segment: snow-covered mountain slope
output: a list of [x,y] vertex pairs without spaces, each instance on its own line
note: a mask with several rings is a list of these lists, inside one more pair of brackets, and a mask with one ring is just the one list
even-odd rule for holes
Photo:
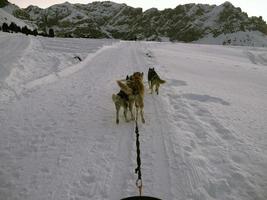
[[207,44],[226,45],[245,46],[246,46],[267,47],[267,35],[264,34],[258,31],[245,31],[247,32],[237,31],[239,32],[224,34],[222,34],[217,37],[213,37],[212,34],[210,34],[198,40],[193,42],[194,43]]
[[[116,81],[135,71],[143,71],[145,75],[145,124],[139,123],[144,194],[168,200],[186,199],[197,200],[209,200],[222,199],[263,200],[267,199],[267,127],[266,123],[267,111],[267,52],[266,48],[230,47],[212,45],[135,42],[123,42],[77,39],[57,39],[26,37],[15,34],[0,34],[0,54],[13,51],[13,56],[4,54],[11,59],[4,61],[0,59],[0,66],[7,63],[12,66],[11,72],[0,80],[10,87],[0,88],[1,97],[0,114],[0,199],[41,200],[53,199],[60,200],[87,199],[115,200],[138,194],[135,186],[136,150],[134,128],[134,123],[121,121],[119,125],[115,125],[115,107],[110,96],[119,90]],[[161,78],[167,81],[160,89],[158,96],[149,92],[146,80],[148,67],[155,67]],[[10,91],[19,88],[9,85],[12,77],[16,77],[23,90],[11,99],[6,99],[2,91]],[[14,44],[24,45],[26,52],[14,51]],[[72,56],[81,56],[82,62],[72,60]],[[5,41],[13,44],[7,46]]]
[[0,25],[1,27],[3,23],[7,23],[8,25],[12,22],[16,23],[17,25],[21,27],[26,26],[30,27],[29,26],[28,24],[27,24],[22,20],[15,17],[11,14],[7,11],[9,11],[8,6],[7,6],[3,8],[0,8]]
[[[220,5],[192,4],[179,5],[173,9],[167,9],[160,11],[154,8],[147,10],[143,12],[141,8],[135,8],[122,4],[107,1],[105,2],[95,2],[87,4],[71,4],[67,2],[60,4],[54,5],[46,9],[42,9],[35,6],[29,6],[28,8],[15,10],[13,14],[17,17],[37,25],[40,31],[46,31],[50,28],[54,29],[57,36],[64,37],[114,38],[129,40],[137,39],[142,40],[162,40],[162,38],[167,38],[172,41],[179,41],[190,42],[199,40],[204,41],[208,38],[212,37],[216,44],[222,44],[224,35],[236,35],[239,45],[248,45],[248,42],[243,42],[242,34],[238,34],[238,32],[250,32],[250,35],[266,42],[267,26],[265,21],[260,17],[250,17],[239,8],[233,6],[230,2],[226,2]],[[258,40],[252,40],[250,44],[257,44]],[[258,32],[264,33],[260,36]]]
[[14,4],[9,3],[8,1],[7,4],[5,6],[1,7],[1,8],[10,14],[13,15],[14,11],[19,10],[17,9],[21,9],[19,7]]
[[[38,7],[34,6],[30,6],[26,9],[22,10],[23,16],[27,16],[26,19],[35,22],[39,27],[39,29],[44,29],[48,27],[52,27],[55,29],[58,36],[68,36],[70,35],[74,37],[89,37],[100,38],[107,37],[111,34],[106,31],[103,25],[108,25],[108,21],[117,16],[120,11],[124,10],[127,6],[124,4],[118,4],[110,2],[95,2],[87,4],[71,4],[67,2],[61,4],[57,4],[50,7],[46,9],[42,9]],[[18,13],[17,17],[21,17],[20,13]]]

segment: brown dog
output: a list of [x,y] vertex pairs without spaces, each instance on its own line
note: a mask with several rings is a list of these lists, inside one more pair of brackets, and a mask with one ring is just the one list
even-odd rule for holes
[[144,114],[144,110],[143,112],[144,106],[144,91],[143,76],[144,74],[140,72],[135,72],[125,84],[121,81],[117,81],[118,84],[122,91],[128,95],[129,97],[129,98],[133,99],[133,102],[129,104],[130,111],[132,111],[133,103],[135,104],[136,110],[136,121],[138,120],[138,116],[139,110],[140,108],[140,113],[142,122],[145,123]]
[[[129,108],[131,115],[131,119],[134,120],[134,116],[132,111],[134,100],[132,96],[130,96],[121,90],[120,89],[119,93],[115,94],[112,95],[112,99],[115,105],[116,111],[116,123],[119,124],[119,114],[121,107],[123,108],[124,118],[125,116],[125,121],[128,122],[127,115],[128,108]],[[125,80],[122,81],[129,81],[129,79],[128,74]]]

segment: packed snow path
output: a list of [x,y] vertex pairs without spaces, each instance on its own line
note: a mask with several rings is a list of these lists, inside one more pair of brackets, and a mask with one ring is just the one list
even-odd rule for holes
[[[263,200],[267,198],[267,150],[266,146],[267,136],[266,116],[267,103],[266,66],[252,63],[246,55],[267,54],[265,49],[226,48],[215,46],[175,44],[163,44],[139,42],[118,42],[109,47],[105,47],[88,56],[82,63],[57,70],[46,70],[42,76],[37,72],[24,84],[24,88],[20,94],[0,105],[0,200],[7,200],[89,200],[115,200],[138,194],[135,184],[136,153],[134,127],[134,122],[126,123],[122,117],[119,125],[115,125],[115,108],[111,99],[111,95],[118,92],[116,81],[135,71],[144,71],[146,78],[148,67],[155,67],[160,76],[168,82],[161,87],[159,96],[149,94],[146,82],[145,111],[146,124],[140,124],[141,151],[144,194],[158,197],[165,200],[190,199],[196,200],[221,199]],[[38,44],[49,44],[50,39],[43,41],[32,39],[29,51]],[[59,45],[58,55],[68,45],[63,41]],[[50,57],[52,49],[43,52]],[[54,61],[55,66],[59,66],[58,62]],[[29,61],[35,60],[31,55]]]

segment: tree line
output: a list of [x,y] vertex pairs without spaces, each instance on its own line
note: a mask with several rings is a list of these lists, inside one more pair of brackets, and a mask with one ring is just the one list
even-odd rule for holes
[[44,31],[45,32],[38,32],[37,29],[32,30],[27,27],[28,26],[23,26],[22,28],[14,23],[15,22],[12,22],[8,25],[7,23],[3,23],[1,27],[0,25],[0,30],[4,31],[2,32],[15,33],[22,33],[28,35],[32,35],[36,36],[38,35],[46,37],[53,37],[55,36],[54,31],[51,27],[48,32],[48,33]]

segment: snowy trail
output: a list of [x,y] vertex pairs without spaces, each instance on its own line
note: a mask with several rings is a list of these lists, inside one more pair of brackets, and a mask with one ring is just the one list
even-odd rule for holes
[[[167,127],[171,131],[171,126],[167,122],[168,117],[166,111],[163,110],[163,104],[154,97],[147,98],[150,102],[151,106],[147,106],[147,111],[151,111],[146,115],[150,120],[147,128],[143,131],[143,135],[144,139],[142,142],[143,152],[145,156],[144,168],[144,172],[149,169],[148,173],[144,173],[144,181],[146,184],[150,194],[152,194],[162,199],[173,199],[173,193],[172,189],[173,179],[171,175],[170,162],[171,156],[172,156],[168,150],[169,143],[170,141],[165,137],[168,137],[168,131],[164,130],[163,125]],[[146,179],[152,176],[152,179],[148,181]]]
[[[267,166],[265,154],[266,148],[262,146],[266,140],[264,134],[267,131],[263,127],[266,111],[265,106],[266,92],[265,94],[266,85],[264,81],[266,77],[266,69],[263,67],[258,68],[259,72],[255,72],[255,65],[248,64],[242,55],[243,51],[235,48],[225,52],[221,52],[220,57],[213,57],[214,52],[208,52],[217,46],[213,47],[200,46],[201,48],[194,46],[181,44],[180,46],[170,45],[165,45],[168,47],[155,48],[156,46],[151,48],[155,58],[154,65],[161,69],[161,73],[170,78],[167,79],[168,85],[162,95],[167,105],[163,106],[170,109],[168,113],[171,117],[176,131],[170,133],[169,137],[173,139],[167,144],[173,147],[170,150],[172,159],[170,163],[170,168],[177,168],[172,173],[175,177],[179,177],[180,182],[176,182],[177,187],[173,195],[179,199],[205,199],[209,198],[220,199],[230,198],[239,199],[263,199],[267,196],[265,190],[267,185],[264,167]],[[234,96],[236,88],[238,88],[238,95],[242,94],[245,99],[238,99],[239,102],[243,100],[245,102],[238,105],[238,112],[242,112],[243,109],[252,115],[237,115],[242,118],[241,123],[250,123],[254,128],[250,130],[249,127],[239,128],[240,118],[235,120],[236,100]],[[230,65],[235,65],[236,59],[239,59],[239,63],[244,69],[238,70],[239,75],[235,75],[235,69]],[[212,70],[208,69],[212,66],[202,64],[203,60],[213,63],[212,67],[217,66]],[[187,52],[189,51],[194,55],[204,54],[198,57],[190,57],[189,54],[184,54],[183,51]],[[231,80],[238,78],[242,82],[242,86]],[[193,69],[196,65],[203,69],[197,72]],[[229,76],[221,75],[221,63],[223,66],[223,71]],[[230,102],[218,97],[221,95],[229,98]],[[182,62],[173,62],[173,56],[175,56],[177,61],[186,60]],[[209,81],[215,77],[218,78],[209,85]],[[264,93],[260,93],[254,92],[259,88]],[[257,114],[256,116],[250,109],[255,109]],[[253,126],[250,120],[254,117]],[[262,127],[261,131],[257,131],[258,127]],[[233,54],[227,54],[233,49]],[[205,86],[198,86],[199,82]],[[227,84],[227,91],[223,86]],[[259,144],[259,137],[263,143]],[[249,107],[246,101],[251,102]],[[195,54],[195,52],[200,50],[200,53]],[[204,93],[204,94],[197,94],[193,92]],[[253,81],[254,87],[250,87]],[[241,56],[235,57],[236,53]],[[212,72],[212,76],[207,75]],[[231,110],[226,108],[231,106]],[[252,138],[249,133],[253,133]],[[217,50],[223,50],[223,47]],[[259,108],[255,105],[261,105]],[[216,90],[211,89],[213,86]],[[190,83],[191,87],[187,87]],[[259,101],[262,103],[254,103]]]
[[[147,57],[149,45],[145,43],[136,43],[133,53],[134,57],[134,61],[137,65],[135,70],[145,72],[144,81],[145,79],[146,92],[145,103],[146,113],[145,111],[146,119],[146,124],[140,128],[140,133],[142,168],[143,177],[144,185],[144,191],[145,195],[157,196],[158,198],[165,199],[172,199],[171,184],[171,175],[169,167],[169,155],[167,151],[167,145],[164,135],[165,133],[162,126],[165,121],[161,122],[163,118],[167,117],[163,109],[164,107],[161,102],[157,102],[155,97],[151,96],[148,88],[146,72],[148,71],[148,68],[153,66],[152,62]],[[164,126],[168,126],[168,124],[164,124]]]
[[[129,43],[121,43],[110,49],[105,50],[87,63],[87,67],[69,77],[59,79],[56,84],[38,85],[39,90],[30,90],[20,99],[1,109],[7,114],[0,117],[4,135],[1,141],[1,151],[7,162],[1,164],[2,176],[7,182],[4,195],[12,199],[19,195],[26,199],[72,199],[118,199],[124,196],[137,194],[135,183],[136,177],[134,173],[136,162],[134,127],[132,123],[124,124],[123,120],[119,127],[114,122],[114,106],[111,100],[111,91],[117,92],[118,90],[115,80],[123,78],[127,74],[140,69],[145,60],[140,60],[141,52],[137,52],[138,45]],[[157,190],[157,186],[151,191],[148,185],[154,181],[148,179],[146,194]],[[11,166],[15,168],[10,171],[4,170]],[[154,172],[149,169],[148,177]],[[144,159],[144,167],[149,166]],[[157,146],[149,147],[155,151]],[[161,141],[156,141],[153,145],[157,145]],[[88,121],[91,125],[88,131]],[[142,126],[140,131],[145,132]],[[15,120],[9,121],[12,117]],[[27,163],[31,163],[30,168]],[[15,188],[15,192],[10,191]],[[15,146],[18,143],[22,145]]]
[[[168,162],[166,158],[167,154],[163,142],[162,132],[158,133],[161,128],[157,120],[152,120],[154,119],[150,114],[156,112],[156,105],[149,106],[151,99],[145,99],[145,104],[147,105],[145,114],[147,121],[145,125],[139,122],[139,128],[141,148],[142,171],[144,184],[144,195],[157,195],[165,199],[170,199],[171,194],[170,191],[171,187],[170,182],[170,173],[168,169]],[[132,122],[127,132],[131,133],[130,137],[122,136],[119,146],[119,154],[120,162],[117,162],[115,169],[118,172],[112,176],[116,178],[113,185],[120,183],[124,183],[118,185],[118,191],[115,190],[110,195],[109,199],[120,199],[120,198],[138,194],[134,184],[137,177],[133,170],[136,168],[136,149],[135,142],[134,123]],[[147,71],[149,64],[146,59],[145,54],[146,45],[141,43],[123,43],[129,50],[129,54],[127,57],[128,66],[128,71]],[[157,112],[157,119],[160,117]],[[148,89],[145,94],[148,95]],[[128,148],[128,152],[124,151]],[[128,181],[124,179],[128,177]],[[126,186],[125,191],[122,191]],[[118,163],[121,167],[118,167]]]
[[[24,90],[17,98],[0,105],[0,200],[48,200],[86,200],[90,199],[105,200],[115,200],[138,194],[135,184],[136,153],[134,123],[126,123],[121,115],[119,126],[115,122],[115,108],[110,96],[119,90],[116,81],[135,71],[143,71],[145,75],[145,124],[139,123],[144,195],[155,196],[162,199],[171,200],[183,199],[202,200],[226,199],[265,200],[267,196],[266,119],[266,67],[262,61],[266,59],[264,50],[180,44],[140,42],[114,42],[76,40],[33,38],[27,50],[17,62],[24,65],[28,61],[35,75],[25,79]],[[155,67],[160,76],[168,82],[160,87],[159,95],[150,95],[146,81],[148,67]],[[262,58],[255,64],[247,52],[258,55],[257,50]],[[71,59],[78,51],[84,62],[77,63]],[[39,61],[45,71],[40,71],[34,67]],[[55,68],[45,65],[47,59]],[[95,50],[107,44],[112,46]],[[57,55],[58,61],[49,59]],[[33,54],[38,49],[39,54]]]
[[[199,175],[198,164],[191,161],[185,157],[185,152],[189,151],[190,151],[190,147],[185,147],[186,151],[183,148],[183,135],[176,131],[181,128],[175,126],[177,118],[171,115],[170,116],[172,105],[167,104],[170,99],[168,95],[164,90],[171,91],[163,86],[160,96],[154,95],[147,97],[152,105],[150,119],[154,119],[154,123],[149,126],[153,133],[150,139],[153,143],[151,147],[155,148],[154,163],[152,168],[154,172],[155,179],[150,184],[157,183],[153,194],[163,199],[201,199],[199,191],[195,191],[196,189],[201,183]],[[160,66],[153,57],[154,56],[151,50],[147,49],[148,61],[150,67]],[[167,70],[162,67],[161,75],[162,73]],[[184,107],[177,102],[177,105]],[[182,121],[188,117],[184,117],[181,121]],[[172,85],[170,82],[168,85]],[[168,98],[163,98],[162,96],[166,97]],[[194,124],[194,121],[190,122]]]

